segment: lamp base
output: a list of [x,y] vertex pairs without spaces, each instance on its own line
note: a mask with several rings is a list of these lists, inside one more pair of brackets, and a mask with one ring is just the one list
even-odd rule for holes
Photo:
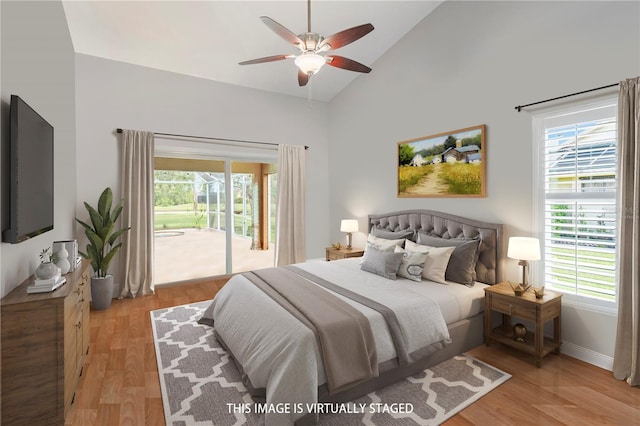
[[346,248],[347,250],[351,250],[352,248],[352,233],[348,232],[347,235],[347,244]]

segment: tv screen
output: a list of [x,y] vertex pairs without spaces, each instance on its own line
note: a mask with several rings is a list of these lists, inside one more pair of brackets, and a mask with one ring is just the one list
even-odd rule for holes
[[9,193],[9,229],[3,230],[3,241],[11,243],[17,243],[53,229],[54,211],[54,130],[51,125],[18,96],[12,94],[10,106],[10,139],[9,153],[10,173],[8,189]]

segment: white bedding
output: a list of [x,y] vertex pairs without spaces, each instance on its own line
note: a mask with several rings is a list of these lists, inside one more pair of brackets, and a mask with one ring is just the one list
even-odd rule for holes
[[[327,381],[314,334],[277,303],[241,275],[237,275],[219,291],[204,317],[214,319],[217,332],[241,365],[255,388],[266,388],[266,403],[317,403],[317,387]],[[295,266],[384,304],[395,311],[409,352],[431,345],[438,348],[450,341],[446,325],[482,309],[483,286],[479,285],[469,288],[459,284],[445,285],[423,281],[419,283],[404,279],[393,281],[360,270],[359,259],[347,259],[333,262],[309,262]],[[379,363],[395,358],[396,354],[387,325],[381,314],[350,299],[336,294],[364,314],[370,322],[376,343]],[[265,424],[291,424],[305,413],[272,413],[265,416]],[[471,301],[473,295],[480,301]],[[428,323],[435,327],[425,327]],[[286,336],[281,335],[284,328]]]
[[[347,271],[362,275],[362,279],[365,286],[370,282],[376,282],[382,279],[387,284],[408,289],[419,294],[433,298],[438,302],[447,325],[476,315],[484,310],[484,290],[488,285],[477,281],[472,288],[458,283],[450,282],[446,285],[432,281],[424,280],[418,282],[400,277],[395,281],[387,280],[372,274],[360,271],[361,258],[349,258],[331,262],[336,269],[336,273],[332,276],[339,276]],[[313,272],[313,263],[309,262],[305,269]]]

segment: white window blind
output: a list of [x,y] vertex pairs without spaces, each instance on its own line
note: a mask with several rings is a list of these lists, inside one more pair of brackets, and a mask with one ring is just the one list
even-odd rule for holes
[[571,111],[536,119],[538,126],[539,167],[538,192],[538,234],[542,237],[543,259],[543,278],[545,285],[559,291],[586,298],[615,302],[616,286],[616,269],[615,265],[617,221],[616,204],[617,181],[616,176],[617,148],[617,130],[616,105],[614,101],[594,106],[584,106]]

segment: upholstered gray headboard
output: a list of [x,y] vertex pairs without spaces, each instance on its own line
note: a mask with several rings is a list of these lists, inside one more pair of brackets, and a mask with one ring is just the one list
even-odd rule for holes
[[453,238],[480,239],[479,256],[476,265],[476,281],[493,284],[503,281],[503,264],[504,260],[503,247],[503,225],[483,222],[450,214],[435,211],[418,209],[394,212],[390,213],[369,215],[368,231],[371,231],[373,227],[394,232],[409,230],[414,230],[414,239],[418,232],[422,232],[434,237],[449,239]]

